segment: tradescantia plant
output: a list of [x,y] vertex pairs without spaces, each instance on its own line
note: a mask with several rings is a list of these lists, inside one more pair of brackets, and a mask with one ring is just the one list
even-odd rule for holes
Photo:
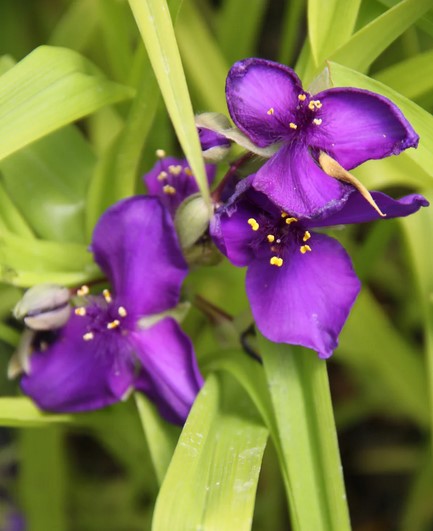
[[[431,499],[430,404],[433,397],[430,298],[432,285],[430,253],[432,168],[430,48],[433,42],[428,0],[373,4],[365,0],[275,3],[281,14],[281,34],[275,50],[275,24],[264,16],[270,6],[266,1],[142,0],[91,2],[57,0],[58,22],[45,4],[33,7],[45,21],[43,35],[24,46],[22,30],[32,18],[31,10],[0,6],[0,15],[15,12],[13,37],[3,33],[8,56],[0,57],[0,203],[1,347],[4,353],[0,422],[3,427],[18,427],[19,451],[0,445],[0,526],[44,530],[282,529],[340,531],[363,528],[366,518],[391,522],[385,529],[429,529],[433,516],[424,506]],[[363,474],[385,475],[406,473],[403,496],[371,479],[359,515],[356,478]],[[403,433],[391,444],[375,445],[371,424],[377,416]],[[377,515],[370,505],[383,496],[399,511]],[[18,478],[7,478],[2,466],[19,462]],[[46,489],[35,488],[44,474]],[[366,439],[374,449],[361,447]]]

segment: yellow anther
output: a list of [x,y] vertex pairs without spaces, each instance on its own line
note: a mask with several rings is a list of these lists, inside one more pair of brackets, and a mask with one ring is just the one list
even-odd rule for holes
[[166,179],[167,179],[168,175],[167,172],[163,171],[162,171],[158,174],[157,179],[157,180],[162,181]]
[[157,149],[155,153],[158,158],[163,158],[167,155],[166,154],[165,150],[161,149]]
[[320,109],[322,106],[322,104],[320,100],[315,100],[314,102],[316,109]]
[[84,296],[88,295],[89,291],[89,287],[86,285],[82,285],[77,291],[77,295],[80,296]]
[[315,125],[321,125],[322,121],[322,119],[314,119],[313,122]]
[[267,112],[268,115],[273,115],[274,113],[274,109],[272,106]]
[[88,332],[86,333],[82,336],[85,341],[89,341],[93,339],[94,338],[94,334],[92,332]]
[[174,176],[178,176],[182,171],[182,166],[180,165],[170,165],[168,168],[169,173]]
[[120,321],[116,319],[107,324],[107,329],[111,329],[109,330],[116,328],[120,325]]
[[189,176],[192,176],[193,175],[192,171],[188,166],[184,171],[185,174]]
[[80,316],[85,316],[86,314],[86,308],[84,307],[76,307],[74,311],[75,315]]
[[308,241],[311,237],[311,235],[309,231],[305,231],[304,233],[303,240],[304,242]]
[[290,224],[298,221],[298,219],[294,217],[289,217],[285,218],[285,220],[286,224],[290,225]]
[[275,236],[270,234],[268,236],[267,234],[267,239],[269,243],[273,243],[275,240]]
[[276,265],[274,266],[281,267],[283,264],[283,259],[279,257],[275,256],[273,256],[272,258],[271,256],[270,263],[272,265]]
[[163,186],[163,192],[168,195],[174,195],[176,193],[176,189],[172,186],[167,184]]
[[257,231],[259,229],[259,225],[257,221],[253,218],[249,218],[248,221],[248,223],[251,227],[253,231]]
[[306,99],[306,95],[304,94],[300,94],[299,93],[298,98],[301,101],[305,101]]
[[127,315],[127,312],[125,308],[122,306],[121,305],[118,309],[118,312],[119,316],[124,317],[128,316]]
[[288,214],[286,212],[282,211],[281,213],[281,217],[283,218],[287,218],[288,216]]
[[304,245],[300,247],[300,251],[303,255],[304,254],[308,252],[311,252],[312,249],[311,248],[309,245]]
[[104,289],[102,293],[104,298],[107,303],[111,303],[112,299],[110,291],[108,289]]
[[294,123],[292,122],[290,122],[289,125],[290,128],[296,130],[298,126]]

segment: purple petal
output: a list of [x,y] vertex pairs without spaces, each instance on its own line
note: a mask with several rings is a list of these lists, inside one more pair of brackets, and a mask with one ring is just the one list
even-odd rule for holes
[[85,317],[77,317],[73,315],[65,327],[59,332],[59,336],[46,350],[34,352],[30,358],[30,373],[22,378],[21,385],[23,392],[34,400],[38,406],[45,410],[61,412],[74,412],[98,409],[118,401],[122,398],[133,383],[134,369],[132,362],[132,349],[126,340],[106,340],[109,336],[102,334],[89,341],[84,341],[83,336],[87,330]]
[[[143,176],[144,181],[147,187],[149,195],[157,196],[174,217],[175,212],[183,200],[193,194],[198,192],[199,189],[186,159],[179,159],[171,157],[166,157],[157,161],[153,168]],[[215,178],[216,170],[216,166],[212,164],[206,164],[205,167],[209,184],[210,186]]]
[[181,252],[172,221],[168,212],[156,198],[137,196],[119,202],[108,209],[99,220],[95,228],[91,247],[96,261],[108,277],[113,286],[117,304],[125,306],[130,314],[141,315],[149,315],[161,312],[176,305],[179,299],[180,287],[187,272],[187,266]]
[[162,416],[171,422],[182,424],[186,418],[198,392],[203,384],[203,380],[199,371],[191,342],[181,329],[176,321],[171,318],[165,318],[150,328],[133,333],[133,339],[135,344],[137,356],[141,362],[143,368],[135,383],[135,387],[150,397],[157,405]]
[[397,201],[382,192],[372,192],[373,198],[382,212],[386,214],[386,218],[382,218],[362,196],[358,191],[353,191],[342,208],[329,215],[324,215],[321,219],[308,221],[308,227],[323,227],[344,224],[362,223],[380,219],[389,219],[397,217],[405,217],[417,211],[422,207],[428,206],[429,203],[422,195],[416,194],[407,195]]
[[351,169],[370,159],[380,159],[391,155],[395,155],[408,148],[417,146],[419,138],[400,110],[388,99],[377,94],[364,90],[352,88],[336,88],[327,90],[314,96],[323,103],[319,113],[323,123],[317,128],[314,141],[314,146],[326,151],[346,169]]
[[249,266],[246,279],[247,294],[251,305],[252,312],[259,329],[270,341],[301,345],[316,350],[321,358],[329,357],[338,344],[338,336],[360,289],[360,283],[353,269],[349,256],[337,241],[324,235],[312,234],[309,244],[312,250],[303,255],[294,244],[290,257],[286,258],[281,268],[270,265],[268,260],[256,260]]
[[303,93],[302,84],[294,71],[283,65],[263,59],[251,58],[235,63],[229,71],[226,83],[226,95],[229,112],[235,124],[242,131],[259,147],[265,147],[286,137],[289,123],[294,120],[299,94]]
[[278,152],[262,166],[255,176],[252,182],[255,189],[268,196],[273,202],[291,215],[297,217],[311,217],[316,216],[328,209],[334,209],[343,204],[352,190],[352,187],[328,176],[315,162],[306,147],[293,145],[288,145],[280,148]]
[[204,152],[215,147],[225,147],[229,148],[231,145],[231,141],[224,136],[216,132],[206,128],[201,127],[197,127],[201,146]]

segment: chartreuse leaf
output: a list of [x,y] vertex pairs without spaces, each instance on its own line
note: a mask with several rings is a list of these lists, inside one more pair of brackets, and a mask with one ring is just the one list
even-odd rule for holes
[[172,23],[166,0],[129,0],[130,5],[149,55],[150,60],[168,111],[182,148],[188,160],[201,192],[208,203],[210,200],[207,178],[205,172],[200,143],[194,120],[194,116]]
[[[186,71],[199,101],[204,109],[210,109],[216,112],[227,113],[225,97],[225,80],[228,70],[228,66],[207,26],[192,2],[186,1],[181,9],[176,26],[176,34]],[[229,2],[235,5],[239,2]]]
[[291,0],[290,2],[286,2],[282,25],[281,41],[278,60],[282,63],[289,65],[293,64],[294,56],[296,48],[299,38],[302,25],[301,24],[305,9],[305,4],[304,0]]
[[[335,355],[342,362],[352,367],[360,374],[365,374],[366,379],[376,382],[377,400],[383,407],[390,407],[409,416],[419,424],[424,426],[428,424],[428,394],[426,382],[424,365],[418,354],[394,327],[379,305],[369,292],[367,287],[363,286],[362,290],[356,302],[340,336],[340,346]],[[430,209],[423,209],[409,218],[416,219]]]
[[357,32],[342,46],[335,52],[331,54],[330,59],[338,64],[349,65],[354,69],[362,72],[366,72],[375,59],[394,41],[407,29],[432,7],[431,0],[403,0],[380,16],[376,18]]
[[37,408],[30,399],[25,397],[11,398],[2,398],[0,400],[0,425],[8,427],[37,427],[52,424],[73,422],[73,415],[59,414],[54,414],[44,413]]
[[[410,253],[410,257],[415,275],[418,291],[417,295],[420,303],[423,314],[427,358],[426,362],[427,366],[427,377],[429,393],[430,407],[430,421],[433,425],[433,418],[432,414],[433,408],[433,302],[432,298],[433,288],[433,260],[431,240],[431,230],[433,222],[433,212],[431,207],[422,210],[416,214],[405,219],[401,220],[405,233]],[[433,202],[433,193],[430,189],[425,195],[430,202]],[[421,384],[425,383],[423,378]]]
[[308,34],[311,47],[311,52],[317,65],[318,65],[334,51],[346,43],[352,34],[360,6],[361,0],[329,0],[326,2],[319,0],[308,0]]
[[226,375],[211,374],[196,400],[182,432],[172,460],[161,488],[156,504],[152,529],[156,531],[197,529],[235,531],[249,530],[251,527],[257,483],[268,432],[261,422],[252,403],[240,387]]
[[291,520],[294,531],[341,531],[350,530],[350,525],[336,432],[327,374],[326,362],[318,358],[316,353],[286,345],[271,343],[260,335],[259,345],[276,421],[277,431],[272,434],[277,450],[289,500]]
[[375,74],[374,78],[398,92],[407,98],[414,99],[427,93],[433,90],[433,51],[428,51],[409,58],[391,66]]
[[101,275],[93,260],[92,254],[88,251],[87,246],[73,243],[62,243],[53,241],[22,238],[4,230],[0,232],[0,281],[23,287],[27,287],[39,283],[48,282],[66,285],[77,285],[96,278]]
[[151,459],[154,467],[158,483],[161,484],[163,480],[174,452],[180,431],[178,427],[168,423],[161,418],[154,405],[141,393],[135,393],[135,399],[142,426],[146,436],[149,447]]
[[89,114],[106,105],[120,101],[131,96],[131,89],[106,80],[92,64],[74,51],[61,48],[42,46],[32,52],[15,66],[0,77],[0,136],[2,140],[0,147],[0,160],[32,142],[69,123]]
[[224,0],[218,19],[217,35],[221,50],[229,64],[231,64],[238,60],[254,55],[255,45],[257,40],[260,35],[260,29],[263,22],[264,14],[268,4],[268,0]]
[[[420,169],[424,174],[428,174],[431,179],[433,179],[433,117],[423,109],[403,96],[377,81],[372,79],[346,67],[333,63],[329,64],[331,83],[335,86],[351,86],[366,89],[383,95],[387,97],[399,107],[421,138],[417,149],[410,149],[399,155],[399,161],[403,158],[408,157],[413,163],[413,173]],[[425,187],[431,186],[432,181],[425,181]],[[410,176],[408,176],[408,182],[410,182]]]
[[5,229],[10,232],[13,232],[18,235],[29,238],[33,238],[34,234],[15,205],[6,191],[0,178],[0,230]]
[[92,149],[75,126],[67,126],[16,152],[0,162],[0,169],[3,173],[5,189],[28,223],[40,237],[53,240],[82,242],[86,240],[84,233],[84,203],[88,185],[96,160]]

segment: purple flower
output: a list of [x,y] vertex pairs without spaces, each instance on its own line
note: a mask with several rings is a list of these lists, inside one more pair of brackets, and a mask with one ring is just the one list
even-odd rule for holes
[[[248,266],[246,281],[247,293],[258,329],[271,341],[300,345],[316,350],[321,358],[329,357],[338,344],[338,336],[360,289],[360,283],[353,269],[349,256],[337,241],[323,234],[311,232],[313,228],[342,224],[366,222],[380,217],[356,190],[352,192],[341,210],[328,211],[317,218],[297,217],[290,212],[283,211],[272,203],[262,194],[249,187],[249,182],[254,180],[254,175],[241,183],[231,201],[217,212],[212,222],[211,234],[220,249],[235,266]],[[396,201],[382,193],[373,192],[373,197],[389,218],[408,215],[429,204],[421,195],[410,195]]]
[[312,217],[329,208],[332,210],[346,201],[353,188],[349,185],[333,178],[323,171],[318,161],[321,152],[326,153],[348,171],[370,159],[378,159],[397,154],[410,147],[416,147],[419,137],[397,107],[387,98],[368,91],[354,88],[334,88],[322,91],[314,96],[303,90],[300,80],[291,68],[265,59],[250,58],[234,64],[227,77],[226,90],[228,108],[235,125],[261,148],[279,143],[279,149],[262,167],[256,174],[252,184],[255,189],[265,194],[283,209],[298,217]]
[[100,408],[122,399],[133,389],[142,391],[155,402],[163,416],[170,421],[180,423],[184,422],[202,382],[191,343],[174,319],[165,313],[179,302],[180,286],[187,272],[187,267],[179,247],[170,215],[157,199],[141,196],[124,200],[109,208],[96,225],[91,246],[96,261],[107,276],[113,288],[113,294],[104,289],[103,295],[90,296],[86,286],[76,292],[85,304],[76,308],[74,314],[48,345],[41,340],[31,357],[29,374],[24,376],[21,382],[22,389],[43,409],[62,412],[73,412]]
[[[196,182],[186,159],[179,159],[171,157],[164,157],[157,161],[152,170],[144,175],[143,178],[148,190],[149,194],[158,197],[173,216],[179,206],[187,197],[198,192],[199,190]],[[209,184],[213,182],[216,171],[216,166],[212,164],[206,164],[205,167]]]

